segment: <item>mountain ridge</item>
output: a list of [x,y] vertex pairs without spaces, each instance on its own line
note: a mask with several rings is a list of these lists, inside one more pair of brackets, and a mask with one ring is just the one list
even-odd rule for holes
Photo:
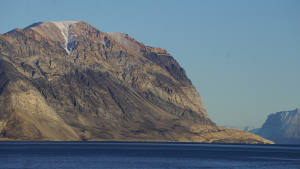
[[296,108],[295,110],[287,111],[282,111],[270,114],[267,118],[262,127],[253,132],[254,133],[260,135],[273,141],[279,144],[299,144],[300,142],[300,109]]
[[164,49],[146,46],[128,35],[120,33],[114,34],[105,33],[82,21],[78,21],[55,24],[51,22],[43,22],[29,26],[24,29],[16,29],[0,36],[1,71],[0,92],[0,133],[0,137],[21,140],[88,140],[175,141],[218,142],[259,143],[273,143],[258,136],[248,133],[218,127],[210,120],[202,102],[200,95],[187,76],[184,70],[174,58]]

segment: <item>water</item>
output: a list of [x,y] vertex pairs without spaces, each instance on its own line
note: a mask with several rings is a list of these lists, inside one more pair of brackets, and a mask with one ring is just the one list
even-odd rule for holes
[[300,169],[300,146],[268,145],[237,145],[215,144],[171,143],[130,143],[96,142],[4,142],[0,142],[0,169],[93,169],[97,169],[101,168],[106,169],[199,169],[197,168],[213,169],[219,168],[226,169],[255,169],[259,168],[268,169],[279,169],[283,168],[292,169]]

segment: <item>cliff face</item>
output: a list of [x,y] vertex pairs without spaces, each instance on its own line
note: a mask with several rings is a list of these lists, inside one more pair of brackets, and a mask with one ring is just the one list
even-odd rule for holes
[[257,136],[246,133],[237,132],[217,127],[209,118],[203,105],[199,94],[186,75],[184,70],[170,54],[164,49],[146,46],[127,35],[122,33],[108,33],[102,32],[82,21],[66,21],[64,22],[42,22],[34,24],[24,29],[16,29],[0,36],[0,134],[2,138],[33,140],[121,140],[166,141],[184,141],[217,142],[226,138],[225,142],[245,142],[262,143],[267,141]]
[[267,119],[261,128],[256,131],[256,133],[275,142],[275,143],[282,144],[300,144],[300,112],[299,108],[291,111],[285,111],[279,112],[269,115]]

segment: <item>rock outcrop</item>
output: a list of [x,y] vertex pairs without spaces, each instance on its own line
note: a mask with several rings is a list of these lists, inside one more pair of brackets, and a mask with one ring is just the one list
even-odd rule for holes
[[16,29],[2,35],[0,33],[0,130],[2,139],[34,140],[104,140],[133,141],[182,141],[215,142],[262,143],[271,143],[271,142],[253,134],[218,127],[210,120],[204,107],[199,94],[186,75],[184,70],[172,56],[164,49],[146,46],[126,34],[120,33],[108,33],[102,32],[83,21],[67,21],[63,22],[42,22],[34,24],[24,29]]
[[267,119],[261,128],[256,131],[253,132],[260,135],[262,135],[261,136],[271,140],[278,144],[300,144],[300,109],[294,109],[296,110],[288,111],[283,111],[275,113],[269,115]]

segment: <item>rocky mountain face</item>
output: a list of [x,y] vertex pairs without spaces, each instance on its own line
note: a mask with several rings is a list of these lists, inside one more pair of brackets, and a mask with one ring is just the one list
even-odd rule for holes
[[296,110],[289,111],[285,111],[279,112],[269,115],[267,119],[261,128],[256,131],[253,132],[257,134],[258,134],[279,144],[300,144],[300,109],[294,109]]
[[40,22],[23,29],[16,29],[4,34],[0,34],[0,138],[5,139],[30,140],[94,140],[173,141],[224,142],[263,143],[271,143],[271,142],[253,134],[217,127],[209,118],[203,105],[199,94],[186,75],[184,70],[172,56],[164,49],[146,46],[126,34],[120,33],[105,33],[82,21],[65,21],[63,22]]

